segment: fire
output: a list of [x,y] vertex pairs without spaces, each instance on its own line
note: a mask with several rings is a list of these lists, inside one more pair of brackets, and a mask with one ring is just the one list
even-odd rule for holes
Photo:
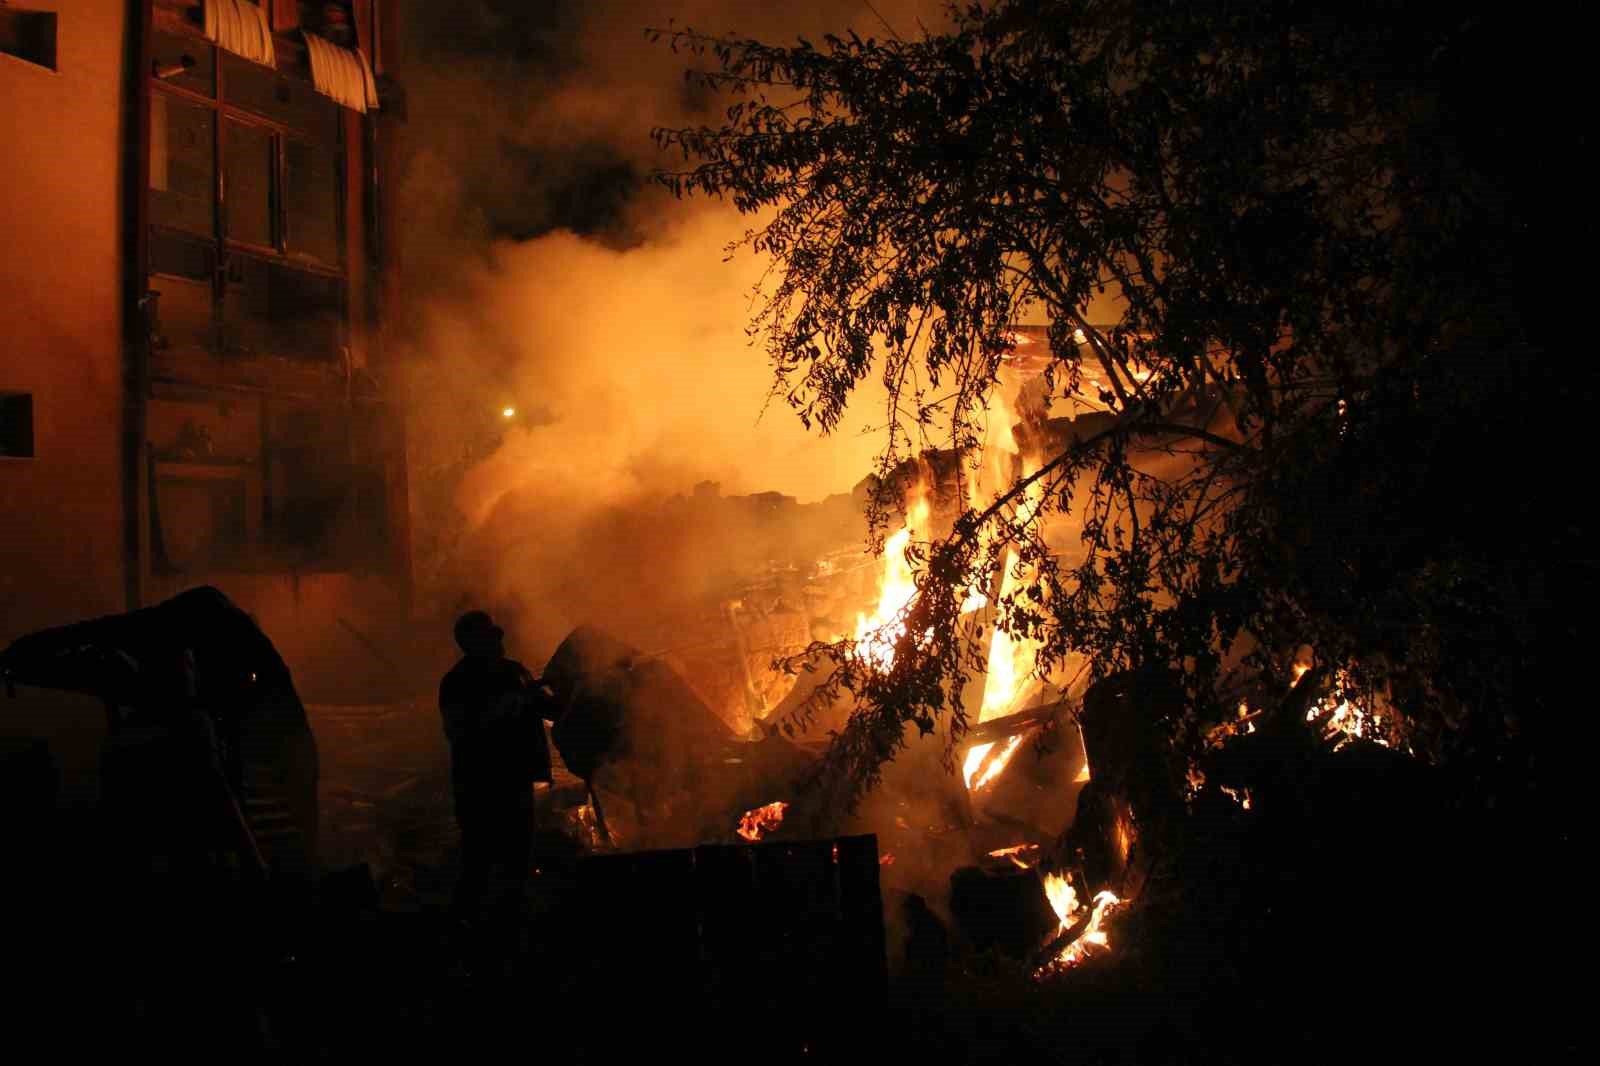
[[977,745],[969,753],[964,765],[964,776],[968,789],[974,791],[982,789],[996,779],[1004,769],[1025,738],[1021,733],[1008,738],[999,750],[994,750],[997,742]]
[[1000,848],[988,852],[988,856],[992,858],[1006,858],[1020,869],[1031,869],[1030,864],[1019,857],[1023,852],[1036,852],[1040,846],[1036,844],[1023,843],[1008,847]]
[[1315,722],[1326,716],[1322,724],[1325,738],[1335,742],[1335,751],[1343,747],[1352,740],[1369,739],[1382,746],[1390,746],[1390,742],[1383,729],[1383,719],[1381,715],[1373,714],[1342,696],[1329,696],[1308,710],[1306,718],[1307,722]]
[[763,835],[777,829],[782,823],[788,804],[782,801],[776,801],[748,811],[741,817],[737,832],[740,837],[749,842],[759,841]]
[[[1109,946],[1109,939],[1101,926],[1110,910],[1121,903],[1120,899],[1111,891],[1102,891],[1094,897],[1089,919],[1082,933],[1062,950],[1050,965],[1062,967],[1075,965],[1087,956],[1091,948],[1105,948]],[[1048,900],[1058,919],[1061,932],[1065,932],[1078,922],[1082,908],[1078,901],[1076,892],[1067,878],[1052,872],[1044,877],[1044,889]]]
[[[916,593],[915,574],[905,555],[914,538],[928,539],[931,510],[926,486],[919,486],[911,492],[905,527],[886,540],[884,547],[884,566],[876,609],[870,614],[858,614],[855,638],[855,651],[875,669],[883,672],[893,666],[895,643],[905,634],[904,622],[897,620]],[[992,636],[986,668],[985,689],[978,719],[979,723],[1008,713],[1022,694],[1022,682],[1030,671],[1037,643],[1015,638],[996,629]],[[982,475],[970,482],[968,503],[980,507],[983,492],[1009,483],[1019,450],[1012,428],[1014,415],[999,396],[992,400],[990,437],[984,448]],[[966,755],[962,776],[969,790],[981,789],[999,777],[1023,741],[1023,736],[1013,736],[997,749],[997,741],[974,746]],[[967,592],[961,611],[969,614],[989,604],[985,591],[975,587]],[[1023,580],[1008,563],[1002,582],[1002,595],[1013,595]],[[1037,507],[1037,494],[1031,490],[1021,506]]]
[[[978,719],[979,723],[1008,714],[1023,694],[1023,684],[1031,669],[1039,645],[1035,641],[1017,638],[996,628],[992,635],[986,667],[984,692]],[[996,396],[991,414],[991,436],[985,447],[985,474],[991,483],[1004,484],[1019,450],[1012,428],[1014,416],[1002,399]],[[969,791],[978,791],[994,781],[1003,771],[1021,744],[1023,736],[1010,737],[997,751],[995,742],[976,745],[969,750],[963,765],[963,776]],[[1001,585],[1001,599],[1005,600],[1016,593],[1024,578],[1017,573],[1013,558],[1007,557]],[[1037,508],[1039,501],[1037,492],[1030,486],[1021,505],[1022,509]],[[979,488],[975,484],[973,504],[978,505]]]
[[884,573],[881,581],[877,608],[872,615],[858,614],[855,649],[878,670],[887,670],[893,663],[895,643],[905,631],[904,624],[895,621],[916,593],[914,575],[906,554],[913,536],[919,533],[926,537],[926,528],[931,510],[924,491],[919,490],[907,513],[907,525],[885,541],[884,549]]
[[[1320,723],[1325,739],[1333,742],[1336,751],[1354,740],[1370,740],[1384,747],[1392,747],[1392,739],[1383,717],[1349,698],[1347,676],[1341,671],[1336,677],[1334,691],[1311,706],[1306,713],[1306,722]],[[1310,668],[1298,663],[1295,667],[1296,681]]]

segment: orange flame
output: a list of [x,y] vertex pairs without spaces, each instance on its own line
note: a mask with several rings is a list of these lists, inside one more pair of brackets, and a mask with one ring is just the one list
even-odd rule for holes
[[1019,868],[1024,869],[1031,869],[1030,864],[1019,857],[1023,852],[1038,851],[1039,845],[1035,844],[1023,843],[1008,847],[1000,848],[988,852],[988,856],[992,858],[1005,858]]
[[913,536],[919,534],[925,538],[930,509],[924,489],[920,486],[915,490],[915,498],[908,509],[906,526],[886,540],[884,547],[884,572],[880,582],[878,606],[872,615],[858,614],[856,633],[856,649],[877,671],[887,670],[893,663],[895,643],[905,631],[904,623],[895,621],[916,593],[914,573],[905,555]]
[[[1087,956],[1091,948],[1107,948],[1110,941],[1101,926],[1110,910],[1121,903],[1120,899],[1110,891],[1102,891],[1095,896],[1088,921],[1082,933],[1064,948],[1048,966],[1063,967],[1075,965]],[[1044,877],[1044,889],[1048,900],[1058,919],[1060,931],[1065,932],[1075,924],[1082,908],[1077,899],[1076,892],[1066,877],[1052,872]]]
[[[1338,750],[1354,740],[1370,740],[1384,747],[1392,747],[1392,740],[1383,717],[1349,698],[1347,691],[1348,676],[1342,671],[1336,675],[1334,691],[1311,706],[1306,713],[1306,722],[1320,723],[1325,739],[1334,743],[1334,749]],[[1295,668],[1296,680],[1309,668],[1297,664]]]
[[995,780],[1003,771],[1025,738],[1025,734],[1018,734],[1007,739],[999,749],[995,751],[996,742],[975,746],[969,753],[963,767],[964,776],[968,789],[972,791],[980,790]]
[[746,812],[741,818],[737,831],[740,837],[751,842],[759,841],[765,833],[776,830],[782,823],[788,804],[782,801],[776,801]]
[[[1040,644],[1028,638],[1017,638],[996,628],[992,634],[985,672],[985,687],[978,718],[979,723],[1009,714],[1021,697]],[[1009,484],[1019,447],[1012,429],[1014,415],[1001,396],[991,400],[990,419],[991,432],[984,451],[984,476],[991,487]],[[963,777],[969,791],[979,791],[999,777],[1021,745],[1021,735],[1011,737],[996,751],[997,741],[976,745],[970,749],[963,763]],[[1002,601],[1014,596],[1025,578],[1018,574],[1014,558],[1008,557],[1002,578],[1000,596]],[[1029,487],[1019,508],[1023,511],[1036,510],[1040,502],[1036,486]],[[976,506],[982,501],[976,481],[970,503]]]

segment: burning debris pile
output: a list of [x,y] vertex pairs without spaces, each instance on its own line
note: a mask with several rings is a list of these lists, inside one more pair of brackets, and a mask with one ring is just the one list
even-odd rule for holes
[[1059,951],[1046,965],[1062,967],[1074,965],[1084,959],[1092,948],[1106,948],[1109,942],[1102,925],[1110,910],[1122,901],[1112,892],[1105,889],[1096,894],[1086,916],[1073,887],[1067,877],[1052,873],[1044,877],[1045,893],[1060,922],[1061,934],[1046,951],[1053,950],[1060,944]]
[[[1208,783],[1239,815],[1254,814],[1264,800],[1243,775],[1179,764],[1159,723],[1178,721],[1186,711],[1170,680],[1148,672],[1097,678],[1081,655],[1039,672],[1037,641],[997,626],[1003,607],[1038,577],[1013,549],[959,594],[960,620],[978,649],[972,678],[958,695],[969,725],[954,747],[955,774],[943,765],[949,736],[913,737],[857,812],[834,809],[804,788],[830,738],[858,709],[850,692],[828,705],[812,700],[828,668],[813,644],[830,642],[868,673],[889,674],[906,642],[908,609],[918,591],[919,557],[967,513],[1077,439],[1105,428],[1103,412],[1055,420],[1028,406],[1028,345],[1039,339],[1021,330],[1007,367],[1017,410],[996,395],[982,447],[967,453],[928,451],[891,472],[886,483],[867,479],[848,492],[808,506],[774,492],[724,498],[714,484],[644,509],[629,521],[676,543],[682,530],[708,530],[694,549],[717,560],[680,588],[664,574],[661,586],[606,621],[606,631],[582,625],[562,640],[545,675],[564,711],[553,735],[564,762],[583,781],[582,800],[567,813],[577,835],[597,851],[687,845],[711,841],[750,844],[870,830],[881,837],[886,888],[908,893],[948,884],[951,916],[968,943],[997,946],[1051,974],[1108,953],[1112,923],[1135,911],[1157,866],[1177,850],[1188,806]],[[1383,735],[1385,718],[1353,694],[1335,690],[1295,712],[1337,749]],[[1255,709],[1263,697],[1254,691],[1213,739],[1223,764],[1278,716]],[[862,547],[863,518],[873,504],[888,510],[881,556]],[[1049,550],[1070,554],[1080,531],[1063,515],[1043,531]],[[816,673],[782,669],[810,654]],[[1025,495],[1018,504],[1021,522],[1041,502]]]
[[781,825],[788,804],[782,801],[775,801],[746,812],[741,818],[736,832],[741,839],[751,842],[757,842],[766,834],[775,830]]

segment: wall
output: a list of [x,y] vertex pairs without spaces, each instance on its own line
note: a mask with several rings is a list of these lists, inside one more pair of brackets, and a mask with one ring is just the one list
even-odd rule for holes
[[[121,155],[127,4],[114,0],[68,3],[28,0],[12,6],[59,11],[57,73],[0,54],[0,305],[0,391],[30,391],[34,398],[35,459],[0,459],[0,645],[31,629],[123,609],[125,592],[121,478],[122,378],[121,313]],[[0,701],[0,735],[33,732],[48,718],[62,742],[53,744],[62,763],[75,766],[90,758],[101,725],[91,701],[23,694],[17,701]]]
[[189,576],[155,576],[149,589],[152,600],[161,600],[202,582],[213,584],[253,616],[292,670],[297,687],[304,701],[335,704],[374,704],[435,691],[440,676],[453,663],[456,653],[448,631],[414,635],[394,581],[380,574],[308,571],[297,573],[216,572]]

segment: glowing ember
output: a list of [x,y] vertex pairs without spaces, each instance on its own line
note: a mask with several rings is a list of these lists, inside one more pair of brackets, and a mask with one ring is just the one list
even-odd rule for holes
[[[1091,948],[1107,948],[1110,941],[1101,926],[1110,910],[1121,902],[1116,895],[1108,891],[1102,891],[1094,897],[1089,919],[1082,933],[1064,948],[1047,967],[1065,967],[1075,965],[1087,956]],[[1077,899],[1076,891],[1064,876],[1053,873],[1045,875],[1044,886],[1046,896],[1060,923],[1060,931],[1065,932],[1080,921],[1082,908]]]
[[502,410],[502,417],[506,419],[511,419],[515,417],[517,411],[512,407],[507,407]]
[[[1333,742],[1336,751],[1354,740],[1369,740],[1385,747],[1391,746],[1391,738],[1381,715],[1372,712],[1348,698],[1346,676],[1342,672],[1337,676],[1334,692],[1315,703],[1306,713],[1306,722],[1318,723],[1322,726],[1324,739]],[[1296,665],[1297,678],[1306,668]]]
[[738,835],[745,840],[752,842],[760,840],[763,835],[777,829],[782,823],[788,804],[781,801],[776,801],[746,812],[741,818],[737,831]]
[[891,853],[886,853],[880,856],[879,861],[879,866],[889,866],[895,864],[895,856]]
[[987,854],[992,858],[1005,858],[1021,869],[1031,869],[1030,864],[1019,857],[1025,852],[1036,852],[1040,846],[1036,844],[1023,843],[991,851]]

